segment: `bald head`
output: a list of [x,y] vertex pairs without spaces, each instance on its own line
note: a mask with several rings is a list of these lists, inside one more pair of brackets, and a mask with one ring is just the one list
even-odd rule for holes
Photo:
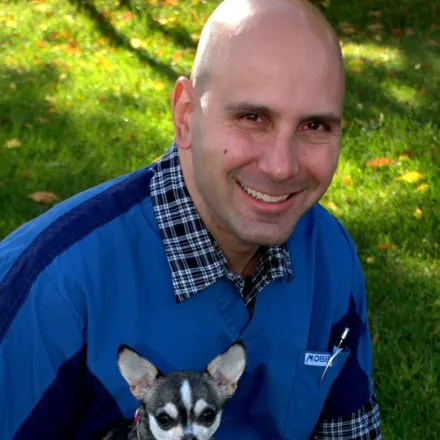
[[239,62],[245,57],[257,57],[260,63],[277,61],[273,59],[265,59],[264,45],[270,54],[274,49],[267,47],[271,44],[280,49],[279,54],[283,57],[291,51],[290,56],[291,60],[296,58],[295,47],[299,43],[317,56],[325,53],[325,58],[333,61],[337,74],[343,82],[343,67],[342,56],[337,36],[332,28],[318,9],[306,0],[225,0],[220,4],[207,21],[202,32],[193,67],[191,78],[196,91],[201,95],[212,78],[231,71],[231,65]]

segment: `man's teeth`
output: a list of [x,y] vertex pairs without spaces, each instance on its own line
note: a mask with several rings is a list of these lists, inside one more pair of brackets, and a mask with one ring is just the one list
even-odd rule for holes
[[291,195],[289,194],[277,197],[274,197],[254,190],[242,184],[242,188],[250,195],[259,200],[260,200],[271,203],[280,202],[284,201]]

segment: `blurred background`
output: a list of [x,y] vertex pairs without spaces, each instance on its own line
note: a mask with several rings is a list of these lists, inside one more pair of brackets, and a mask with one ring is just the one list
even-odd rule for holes
[[[331,187],[321,203],[347,227],[357,246],[367,282],[370,327],[373,345],[375,385],[381,407],[384,439],[440,439],[440,179],[440,5],[439,1],[407,0],[323,0],[312,2],[321,9],[337,31],[345,59],[347,81],[341,161]],[[111,178],[143,166],[163,154],[173,140],[169,98],[177,75],[189,75],[201,28],[219,0],[2,0],[0,9],[0,240],[16,228],[69,196]]]

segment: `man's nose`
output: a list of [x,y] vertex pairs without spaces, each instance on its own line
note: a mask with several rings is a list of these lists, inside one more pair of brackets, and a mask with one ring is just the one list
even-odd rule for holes
[[259,162],[259,166],[262,172],[268,176],[273,182],[283,182],[295,176],[299,171],[299,151],[298,146],[292,138],[279,136],[272,145],[266,147],[263,152]]
[[197,440],[197,437],[192,434],[185,434],[182,439],[183,440]]

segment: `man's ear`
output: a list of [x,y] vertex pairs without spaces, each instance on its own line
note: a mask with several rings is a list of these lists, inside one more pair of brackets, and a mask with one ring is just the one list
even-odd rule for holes
[[216,383],[226,398],[230,398],[234,393],[237,387],[238,382],[246,366],[246,354],[244,344],[241,342],[237,342],[232,345],[224,352],[211,361],[206,368],[206,370]]
[[148,393],[157,377],[161,375],[158,369],[150,362],[142,357],[135,351],[131,348],[125,345],[120,345],[117,356],[117,361],[120,372],[129,385],[131,391],[136,398],[140,399]]
[[171,102],[175,136],[174,136],[176,144],[183,149],[189,149],[191,146],[191,126],[192,116],[196,102],[196,93],[191,81],[184,77],[179,77],[175,84],[171,97]]

